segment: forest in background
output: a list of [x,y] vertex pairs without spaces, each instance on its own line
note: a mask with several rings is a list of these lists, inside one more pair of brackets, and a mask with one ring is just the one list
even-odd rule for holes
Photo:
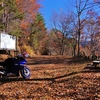
[[66,7],[66,11],[54,12],[52,15],[51,21],[50,23],[52,24],[51,29],[47,29],[46,26],[45,20],[39,10],[42,6],[39,2],[39,0],[0,0],[0,31],[3,32],[1,31],[7,32],[7,33],[18,37],[18,45],[17,49],[21,52],[28,51],[31,56],[36,55],[64,55],[76,57],[76,56],[87,57],[87,58],[94,57],[98,57],[100,56],[99,52],[100,44],[100,19],[99,10],[100,10],[99,6],[100,1],[98,0],[93,0],[91,3],[91,0],[75,0],[75,2],[73,6],[74,10],[72,10],[68,11]]

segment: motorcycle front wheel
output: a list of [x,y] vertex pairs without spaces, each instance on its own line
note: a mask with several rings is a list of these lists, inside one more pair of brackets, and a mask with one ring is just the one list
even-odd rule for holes
[[29,79],[30,77],[30,71],[28,67],[24,66],[24,68],[20,70],[21,76],[26,79]]

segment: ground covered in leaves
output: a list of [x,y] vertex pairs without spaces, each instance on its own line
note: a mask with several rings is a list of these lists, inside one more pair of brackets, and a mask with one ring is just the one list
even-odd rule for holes
[[42,56],[40,57],[35,57],[27,59],[28,62],[27,65],[30,69],[31,71],[31,75],[30,79],[25,80],[20,77],[18,78],[1,79],[0,80],[0,100],[100,100],[100,71],[99,67],[97,68],[90,67],[86,67],[87,63],[91,63],[89,62],[87,62],[81,59],[74,59],[65,57],[57,56]]

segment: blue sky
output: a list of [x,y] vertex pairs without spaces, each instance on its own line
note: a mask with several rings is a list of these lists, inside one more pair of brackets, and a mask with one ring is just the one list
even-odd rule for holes
[[[61,9],[62,10],[64,11],[68,10],[69,10],[69,11],[73,9],[74,11],[73,6],[75,4],[75,0],[40,0],[40,4],[43,6],[40,10],[41,13],[45,20],[46,26],[46,27],[50,29],[51,23],[50,24],[51,20],[51,19],[53,12],[55,12],[59,13]],[[94,0],[89,0],[92,1]]]
[[43,7],[40,9],[40,13],[41,12],[43,17],[44,17],[47,29],[48,28],[50,28],[50,20],[53,12],[59,12],[62,8],[64,10],[67,6],[69,4],[68,1],[70,0],[41,0],[41,2],[40,2]]

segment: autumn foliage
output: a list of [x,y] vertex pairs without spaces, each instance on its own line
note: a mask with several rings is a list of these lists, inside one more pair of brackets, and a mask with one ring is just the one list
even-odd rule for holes
[[18,7],[19,11],[20,11],[24,13],[24,18],[21,22],[21,28],[25,30],[28,28],[29,23],[31,23],[35,18],[38,11],[41,6],[38,2],[38,0],[16,0],[16,3]]
[[94,67],[85,69],[86,62],[84,60],[80,59],[75,59],[59,56],[37,56],[30,59],[28,59],[28,67],[29,67],[31,72],[31,76],[30,79],[26,80],[21,78],[22,77],[16,78],[0,79],[0,86],[1,84],[0,91],[0,99],[3,100],[45,100],[100,100],[100,67],[94,69],[92,68]]
[[[22,31],[22,35],[20,39],[20,44],[18,44],[22,47],[21,45],[29,45],[30,47],[30,44],[33,44],[28,42],[30,41],[30,36],[32,36],[31,33],[32,35],[32,31],[30,31],[30,26],[32,23],[36,23],[34,22],[38,13],[39,9],[41,6],[38,2],[38,0],[16,0],[17,8],[18,6],[19,11],[23,13],[24,15],[23,19],[20,21],[20,27]],[[40,21],[38,24],[34,24],[36,25],[32,27],[37,27],[39,24],[40,28],[42,23]],[[30,51],[29,49],[28,51]]]

